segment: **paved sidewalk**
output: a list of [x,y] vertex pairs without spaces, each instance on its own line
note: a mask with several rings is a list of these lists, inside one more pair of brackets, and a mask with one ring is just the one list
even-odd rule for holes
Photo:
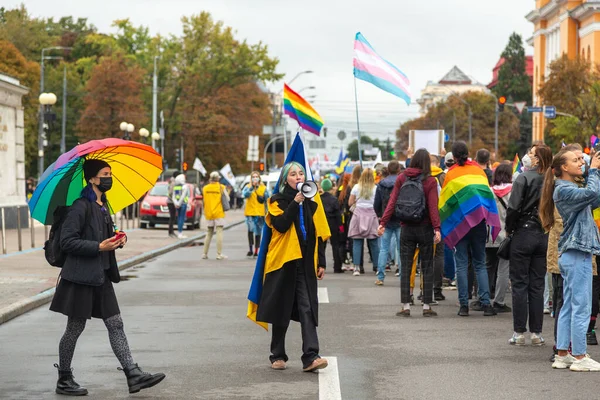
[[[54,291],[60,269],[50,266],[45,260],[43,251],[39,247],[21,252],[14,252],[7,255],[0,255],[0,324],[50,301]],[[128,231],[128,243],[124,248],[117,251],[117,259],[120,269],[125,269],[145,260],[175,249],[179,247],[189,245],[196,240],[202,238],[205,233],[206,221],[202,220],[202,230],[184,231],[187,239],[175,239],[168,237],[166,229],[132,229]],[[244,221],[243,210],[231,210],[226,215],[226,225],[232,225]],[[7,231],[7,243],[17,243],[17,231]],[[34,229],[37,234],[36,245],[41,246],[44,232],[43,227]],[[29,240],[29,230],[27,230],[27,238],[23,240]],[[24,247],[30,247],[28,243]]]

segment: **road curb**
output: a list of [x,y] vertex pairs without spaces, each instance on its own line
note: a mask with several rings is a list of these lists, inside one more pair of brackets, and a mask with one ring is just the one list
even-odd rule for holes
[[[40,293],[12,304],[0,310],[0,325],[14,318],[50,302],[55,292],[55,288],[50,288]],[[169,245],[129,258],[119,264],[119,270],[122,271],[132,267],[143,262],[188,245],[196,241],[205,237],[206,231]],[[227,230],[244,223],[244,219],[227,225],[223,228]]]

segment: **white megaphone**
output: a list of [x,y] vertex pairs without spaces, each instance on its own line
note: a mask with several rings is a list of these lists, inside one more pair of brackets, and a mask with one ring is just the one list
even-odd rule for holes
[[312,198],[317,194],[318,190],[317,184],[313,181],[305,181],[307,182],[297,184],[297,190],[306,198],[310,199]]

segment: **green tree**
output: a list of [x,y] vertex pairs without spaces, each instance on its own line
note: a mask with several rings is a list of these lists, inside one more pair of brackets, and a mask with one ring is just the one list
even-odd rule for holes
[[[370,145],[375,148],[375,147],[379,148],[383,151],[385,147],[380,144],[379,139],[373,139],[370,137],[365,135],[361,135],[361,146],[364,152],[364,145]],[[347,149],[347,153],[351,160],[359,160],[358,147],[358,140],[356,139],[349,143]]]
[[508,44],[500,56],[505,60],[499,69],[497,85],[492,90],[496,96],[505,96],[517,102],[524,101],[531,102],[532,98],[532,89],[529,77],[526,70],[526,58],[522,38],[519,34],[514,33],[510,36]]

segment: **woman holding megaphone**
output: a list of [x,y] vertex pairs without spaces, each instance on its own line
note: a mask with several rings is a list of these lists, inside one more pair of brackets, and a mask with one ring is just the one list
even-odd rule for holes
[[327,367],[327,360],[319,357],[319,344],[317,335],[318,315],[317,280],[323,279],[326,264],[324,242],[330,235],[324,212],[317,207],[322,207],[321,202],[308,200],[316,195],[316,186],[313,182],[305,183],[305,171],[303,166],[295,161],[284,165],[278,184],[279,192],[269,198],[266,222],[273,233],[266,252],[263,287],[255,320],[272,324],[271,359],[272,369],[285,370],[288,359],[285,348],[285,337],[291,319],[300,322],[303,342],[302,349],[303,372],[313,371]]

